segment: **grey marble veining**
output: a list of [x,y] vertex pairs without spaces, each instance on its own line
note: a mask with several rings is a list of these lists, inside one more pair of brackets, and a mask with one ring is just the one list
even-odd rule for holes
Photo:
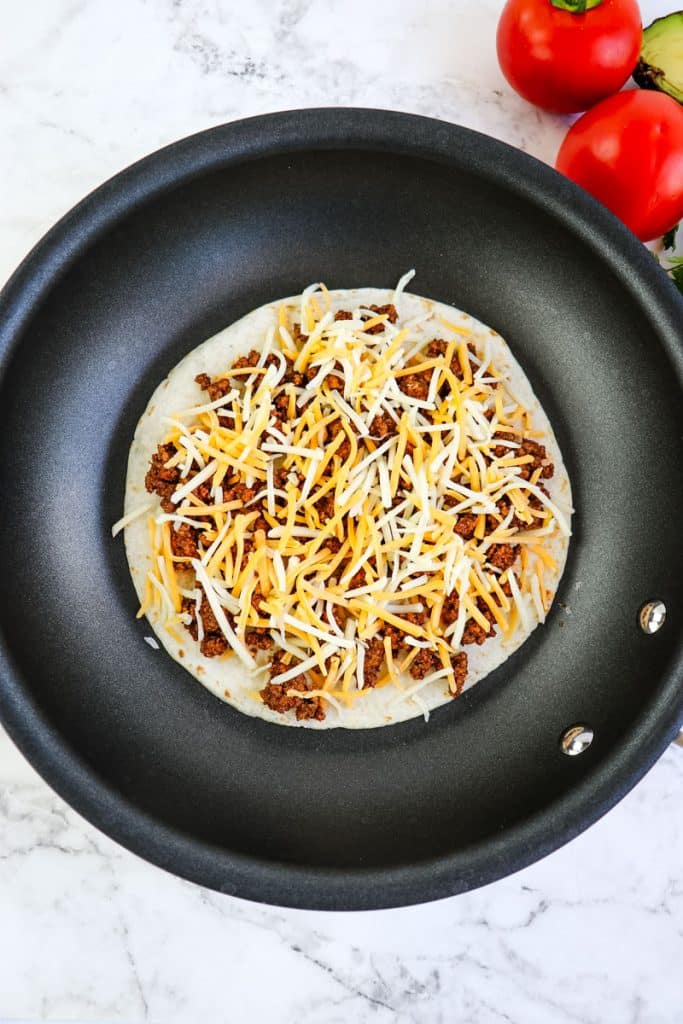
[[[613,812],[563,850],[521,873],[480,891],[423,907],[349,915],[300,912],[263,907],[201,890],[143,863],[86,824],[47,788],[0,733],[0,1020],[218,1022],[469,1024],[676,1024],[683,1019],[683,752],[671,749],[647,777]],[[402,0],[260,0],[250,3],[218,0],[35,0],[3,7],[5,32],[0,33],[0,280],[4,279],[43,232],[87,191],[140,156],[183,135],[240,116],[297,106],[343,104],[382,106],[424,113],[476,127],[552,162],[567,122],[535,111],[509,91],[496,66],[494,40],[499,0],[428,0],[418,5]],[[660,0],[643,3],[645,21],[667,9]]]
[[3,749],[4,783],[0,800],[0,1010],[5,1016],[44,1019],[183,1022],[189,1020],[315,1022],[477,1022],[674,1024],[681,1019],[683,943],[683,822],[680,814],[683,761],[673,750],[612,813],[562,851],[513,877],[479,891],[423,907],[345,915],[268,908],[215,894],[178,880],[132,856],[90,827],[50,792],[16,756]]

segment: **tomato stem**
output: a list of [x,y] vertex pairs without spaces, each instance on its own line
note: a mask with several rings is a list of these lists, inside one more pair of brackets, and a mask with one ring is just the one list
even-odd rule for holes
[[603,0],[550,0],[551,5],[558,9],[566,11],[573,14],[582,14],[600,5]]

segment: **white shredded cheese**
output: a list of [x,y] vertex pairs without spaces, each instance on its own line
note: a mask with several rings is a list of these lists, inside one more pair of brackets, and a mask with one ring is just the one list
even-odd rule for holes
[[[406,624],[404,648],[458,651],[469,620],[489,625],[479,609],[495,611],[494,629],[504,632],[512,614],[527,631],[547,614],[542,571],[504,572],[486,561],[493,544],[526,545],[524,557],[537,558],[533,548],[569,531],[568,514],[539,488],[540,468],[531,480],[522,479],[521,438],[536,436],[522,419],[524,410],[493,360],[490,341],[473,335],[476,352],[464,344],[475,322],[462,316],[453,325],[430,312],[407,319],[401,312],[412,304],[402,296],[415,271],[400,278],[394,293],[398,323],[362,305],[337,322],[325,285],[309,285],[298,303],[281,310],[264,335],[254,369],[234,376],[230,392],[221,399],[190,407],[167,419],[175,453],[166,465],[179,468],[180,481],[171,497],[174,504],[189,503],[170,515],[151,500],[120,519],[113,527],[114,534],[153,510],[148,605],[153,602],[167,623],[191,624],[193,618],[179,609],[179,596],[194,599],[198,642],[205,638],[200,609],[204,595],[229,646],[253,672],[258,666],[243,640],[247,629],[268,630],[276,645],[295,660],[272,681],[286,683],[303,672],[326,679],[323,690],[291,691],[306,700],[318,695],[332,707],[342,707],[337,698],[363,700],[366,645],[389,624]],[[192,591],[169,546],[169,531],[183,525],[198,531],[200,556],[191,560],[197,585]],[[398,703],[412,701],[429,714],[420,694],[453,675],[453,668],[439,668],[406,688],[395,673],[396,661],[384,681],[396,686]],[[444,356],[426,354],[431,320],[434,333],[453,338],[447,349],[464,370],[456,379]],[[443,626],[441,607],[454,594],[460,599],[455,620]],[[224,488],[241,495],[240,487],[251,489],[239,506],[223,498]],[[430,376],[412,381],[409,395],[400,386],[413,369]],[[212,499],[199,505],[193,492],[206,482]],[[291,366],[304,377],[299,384],[284,381]],[[383,327],[376,334],[366,331],[370,319]],[[511,599],[499,588],[509,579]],[[526,528],[511,527],[516,514]],[[461,516],[469,517],[469,528],[462,529]],[[346,589],[359,573],[360,585]]]

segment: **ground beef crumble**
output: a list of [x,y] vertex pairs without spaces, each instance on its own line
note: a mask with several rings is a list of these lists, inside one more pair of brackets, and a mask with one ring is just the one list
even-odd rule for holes
[[365,651],[364,666],[364,678],[363,683],[364,687],[374,687],[379,676],[385,659],[384,645],[381,637],[377,636],[371,639],[368,643]]
[[[342,424],[341,420],[335,420],[326,427],[328,443],[334,440],[340,432],[346,433]],[[348,460],[351,450],[351,445],[347,435],[345,439],[341,442],[335,453],[342,461]]]
[[316,502],[314,506],[318,514],[320,521],[324,524],[334,517],[335,511],[335,499],[333,494],[326,494]]
[[514,563],[519,551],[519,545],[509,544],[501,543],[503,544],[494,544],[489,547],[486,553],[488,563],[498,569],[505,570],[511,567]]
[[390,414],[385,412],[381,414],[376,415],[370,424],[370,432],[372,437],[383,440],[398,433],[398,425]]
[[431,376],[431,371],[425,371],[415,374],[409,374],[398,378],[399,387],[407,396],[424,401],[428,395]]
[[[248,487],[244,482],[238,482],[234,484],[223,485],[223,500],[226,502],[240,501],[244,505],[251,501],[256,494],[256,487]],[[251,512],[251,509],[246,510]]]
[[[446,355],[449,343],[442,339],[434,339],[427,345],[426,354],[429,358],[435,358]],[[458,380],[464,379],[464,372],[457,351],[458,345],[450,363],[450,370]],[[474,344],[470,341],[467,346],[470,353],[475,354],[476,352]],[[470,370],[473,375],[477,367],[470,360]]]
[[460,602],[457,594],[453,592],[445,598],[441,612],[441,623],[446,627],[452,624],[458,617]]
[[474,534],[477,521],[477,516],[469,513],[463,513],[458,516],[454,529],[456,533],[464,539],[471,539]]
[[203,655],[207,657],[219,656],[227,652],[229,648],[228,643],[222,635],[212,634],[204,637],[200,644],[200,650]]
[[[372,311],[375,315],[382,315],[386,314],[389,323],[395,324],[398,318],[397,310],[393,304],[379,305],[371,305],[367,308]],[[383,333],[385,329],[385,323],[383,322],[367,329],[366,333],[372,335]],[[370,319],[367,316],[363,319]]]
[[180,479],[180,469],[176,467],[166,467],[165,463],[169,461],[175,454],[175,449],[172,444],[158,445],[157,452],[153,454],[148,472],[145,478],[145,485],[148,492],[157,494],[161,499],[161,505],[165,512],[172,512],[176,509],[170,499],[175,490]]
[[[511,448],[506,445],[498,444],[491,449],[492,454],[497,458],[502,458],[508,456],[516,456],[518,452],[517,448]],[[517,435],[503,431],[499,431],[494,435],[494,440],[498,439],[503,441],[518,442]]]
[[[259,355],[258,351],[252,349],[247,356],[241,356],[233,363],[231,369],[236,370],[246,369],[255,367],[258,363]],[[231,376],[229,372],[227,376]]]
[[418,680],[433,672],[437,671],[442,667],[440,659],[436,652],[426,648],[420,648],[409,669],[410,674],[414,679]]
[[[260,692],[264,705],[277,712],[284,713],[291,710],[295,711],[296,718],[300,721],[313,719],[321,721],[325,718],[325,710],[322,698],[318,697],[306,698],[288,695],[288,691],[294,690],[305,692],[314,689],[313,683],[301,674],[283,683],[268,683]],[[284,662],[283,655],[277,652],[270,663],[270,675],[271,679],[292,667]]]
[[[223,635],[212,609],[205,595],[203,594],[200,607],[200,613],[204,635],[200,643],[201,653],[207,657],[214,657],[224,654],[229,648],[228,642]],[[196,601],[183,597],[181,605],[181,611],[189,615],[191,620],[186,627],[194,640],[198,640],[198,628],[196,616]],[[225,614],[229,623],[234,627],[234,621],[228,611],[224,609]]]
[[[344,378],[334,373],[330,373],[324,377],[323,382],[330,390],[344,391]],[[320,365],[312,365],[305,372],[305,379],[308,383],[317,376],[320,370]],[[343,367],[338,363],[336,363],[334,369],[343,372]]]
[[547,454],[546,447],[529,438],[522,439],[517,435],[504,431],[497,431],[494,439],[516,442],[517,446],[513,448],[500,444],[494,446],[491,450],[492,455],[498,458],[531,456],[533,461],[519,467],[520,476],[524,480],[529,480],[535,471],[541,468],[540,479],[550,479],[554,474],[554,466]]
[[475,620],[470,618],[466,622],[462,638],[462,645],[474,643],[479,646],[493,634],[493,629],[489,633]]
[[247,647],[252,650],[266,650],[273,646],[273,642],[272,638],[267,630],[253,628],[245,630],[245,642]]
[[467,675],[468,667],[468,656],[466,652],[459,652],[451,657],[451,662],[454,672],[455,690],[453,697],[457,697],[461,692]]
[[171,527],[170,534],[171,548],[173,555],[186,560],[175,564],[177,569],[190,569],[189,559],[199,558],[198,541],[199,531],[186,523],[180,523],[177,528]]
[[554,464],[548,459],[545,446],[542,445],[531,439],[525,439],[521,441],[520,446],[515,452],[516,455],[523,456],[533,456],[533,462],[520,466],[520,474],[524,480],[528,480],[532,476],[533,472],[539,468],[541,469],[540,477],[543,479],[550,479],[554,474]]
[[230,380],[226,378],[220,378],[214,381],[205,373],[201,373],[195,377],[195,381],[199,384],[202,389],[208,392],[211,401],[216,401],[223,397],[231,391],[233,386]]

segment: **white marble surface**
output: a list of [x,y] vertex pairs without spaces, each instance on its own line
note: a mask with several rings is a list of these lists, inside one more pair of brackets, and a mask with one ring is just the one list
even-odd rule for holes
[[[674,1024],[683,1020],[683,751],[671,750],[629,797],[590,831],[540,864],[482,891],[424,907],[350,915],[273,910],[200,890],[139,861],[87,825],[51,792],[0,734],[0,1020],[276,1022],[299,1024],[450,1022],[532,1024]],[[499,0],[381,0],[254,0],[32,0],[21,5],[4,0],[0,53],[0,280],[4,279],[51,223],[91,188],[136,158],[182,135],[243,115],[292,106],[339,104],[376,105],[421,112],[471,125],[552,161],[566,125],[535,110],[509,92],[495,64],[494,37]],[[643,3],[645,20],[667,10],[661,0]]]

